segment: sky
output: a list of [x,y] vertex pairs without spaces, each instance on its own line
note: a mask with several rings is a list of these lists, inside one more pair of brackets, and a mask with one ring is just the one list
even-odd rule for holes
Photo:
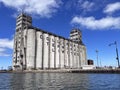
[[96,50],[98,50],[98,61],[99,65],[106,66],[117,66],[116,53],[115,48],[116,50],[116,45],[108,46],[108,45],[117,41],[117,45],[119,53],[120,55],[120,1],[118,0],[0,0],[0,69],[2,68],[7,69],[7,67],[12,65],[12,61],[13,45],[15,31],[16,23],[16,16],[23,12],[27,13],[27,14],[32,16],[33,20],[33,26],[37,27],[46,31],[51,32],[64,37],[69,38],[69,35],[72,28],[79,28],[82,32],[82,38],[83,42],[86,46],[87,50],[87,59],[91,59],[94,60],[94,64],[97,65],[97,55]]

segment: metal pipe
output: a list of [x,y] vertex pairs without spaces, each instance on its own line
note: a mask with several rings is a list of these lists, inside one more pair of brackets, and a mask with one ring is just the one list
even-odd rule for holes
[[98,50],[96,50],[97,58],[97,65],[99,68],[98,57]]

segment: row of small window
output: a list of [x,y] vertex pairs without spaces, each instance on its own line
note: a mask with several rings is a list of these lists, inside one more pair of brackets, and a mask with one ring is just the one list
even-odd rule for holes
[[21,52],[18,50],[20,50],[19,46],[18,48],[15,52],[14,50],[14,54],[17,52]]
[[14,60],[13,62],[15,63],[20,62],[22,61],[18,60]]
[[[77,55],[79,56],[81,54],[77,53],[71,52],[71,54]],[[70,54],[68,51],[67,50],[67,54]],[[64,51],[61,52],[64,53]]]
[[27,22],[31,23],[32,22],[31,19],[23,18],[19,19],[17,19],[17,23],[21,21]]
[[[59,39],[58,42],[60,45],[64,45],[64,43],[60,43]],[[43,39],[43,37],[44,36],[40,35],[40,38]],[[45,38],[49,41],[49,38],[48,40],[49,37]],[[66,43],[67,47],[69,44],[70,43]],[[53,42],[56,42],[54,41],[56,40],[52,39]],[[73,45],[71,44],[70,44],[71,48]],[[49,42],[46,43],[49,45]],[[76,46],[74,43],[74,47]],[[77,38],[76,40],[78,40]],[[78,45],[78,47],[79,47],[79,46]]]
[[20,44],[21,43],[20,39],[18,39],[17,44]]
[[23,14],[17,17],[17,19],[19,19],[27,16]]
[[[60,43],[61,41],[61,44],[64,44],[64,42],[62,42],[63,40],[62,41],[58,40],[57,39],[57,43]],[[51,39],[48,37],[45,38],[49,41]],[[40,35],[40,38],[43,39],[43,35]],[[56,42],[54,41],[56,40],[52,39],[53,42]],[[66,43],[66,45],[69,45],[69,43]],[[71,43],[71,45],[72,45],[72,44]]]
[[[54,44],[53,42],[52,47],[55,47],[55,43]],[[57,45],[58,49],[60,46],[61,45]],[[47,42],[47,45],[49,45],[49,42]],[[62,46],[63,50],[65,47],[63,46]],[[73,49],[72,46],[70,49],[73,50]],[[69,48],[70,47],[66,47],[68,50]],[[76,49],[74,49],[74,51],[76,51]]]
[[23,23],[20,23],[16,25],[17,27],[21,25]]
[[33,19],[29,16],[27,16],[23,14],[21,15],[20,15],[16,18],[19,19],[21,18],[22,20],[22,18]]
[[72,37],[77,36],[79,35],[81,37],[80,35],[78,34],[71,34],[70,36]]
[[27,23],[23,22],[16,25],[18,27],[22,25],[25,26],[26,25],[30,25],[32,23],[28,22],[25,22]]
[[75,40],[80,41],[80,38],[74,38],[76,39],[72,39]]
[[[19,59],[21,57],[18,56],[17,58]],[[15,57],[14,58],[15,60]]]
[[[49,41],[51,39],[48,37],[45,38]],[[43,39],[43,35],[40,35],[40,38]],[[53,42],[56,42],[54,41],[56,40],[52,39]]]
[[16,30],[17,33],[21,33],[21,29],[23,29],[21,27],[17,29]]
[[[54,48],[52,48],[52,52],[55,52]],[[70,51],[66,51],[68,55],[69,52]],[[75,53],[76,51],[74,51],[70,53]],[[62,51],[63,54],[64,52],[64,50],[60,50]],[[78,54],[80,52],[78,51],[77,51]],[[60,52],[59,48],[58,51],[59,52]]]
[[80,30],[78,29],[76,30],[72,30],[71,33],[80,32]]
[[[70,54],[79,55],[79,53],[70,52],[72,53]],[[56,52],[54,51],[56,50],[52,49],[53,52]],[[64,53],[64,50],[62,50],[62,53]],[[68,50],[67,53],[68,54],[69,54]],[[59,49],[58,52],[60,52]]]
[[[55,47],[55,43],[52,43],[52,46]],[[49,42],[47,42],[47,45],[49,45]],[[60,47],[60,45],[57,45],[57,47]],[[64,49],[64,46],[61,47]]]

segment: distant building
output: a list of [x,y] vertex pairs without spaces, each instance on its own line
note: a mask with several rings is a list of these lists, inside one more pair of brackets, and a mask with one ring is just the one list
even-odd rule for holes
[[94,61],[90,59],[87,60],[87,65],[83,65],[82,68],[83,69],[87,69],[85,70],[92,69],[96,69],[96,67],[94,65]]
[[70,33],[70,39],[67,39],[61,36],[56,35],[54,34],[32,26],[32,19],[31,17],[27,15],[22,13],[17,17],[16,26],[16,30],[14,40],[14,44],[13,63],[13,70],[27,70],[51,69],[78,69],[82,67],[83,65],[87,65],[86,54],[86,48],[84,44],[82,42],[82,35],[80,30],[78,29],[73,29]]
[[87,61],[89,66],[90,65],[94,65],[94,64],[93,60],[89,59]]

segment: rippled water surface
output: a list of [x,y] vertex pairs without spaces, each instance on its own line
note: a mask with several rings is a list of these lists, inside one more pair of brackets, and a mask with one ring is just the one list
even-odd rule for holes
[[120,74],[90,74],[72,73],[0,73],[0,90],[120,90]]

